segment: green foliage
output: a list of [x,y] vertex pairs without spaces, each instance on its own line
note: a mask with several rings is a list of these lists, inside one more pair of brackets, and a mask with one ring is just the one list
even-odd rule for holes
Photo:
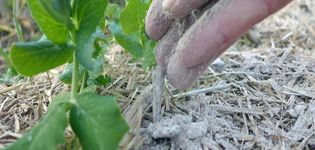
[[114,149],[116,150],[121,138],[123,137],[124,133],[128,131],[128,127],[126,123],[120,113],[119,107],[116,102],[114,97],[106,96],[99,96],[92,93],[86,93],[78,95],[78,104],[73,106],[70,112],[70,120],[71,126],[76,134],[78,136],[83,147],[83,149],[103,150]]
[[[88,85],[101,86],[105,86],[109,85],[112,81],[111,77],[106,75],[105,76],[103,75],[96,76],[96,74],[92,75],[90,75],[94,73],[88,73],[87,82]],[[72,81],[73,67],[73,65],[69,63],[63,72],[59,77],[59,80],[64,83],[70,85]],[[84,74],[84,69],[83,67],[79,67],[79,77],[82,78]],[[81,81],[84,82],[86,81]]]
[[[93,54],[95,53],[95,43],[98,39],[105,40],[105,36],[104,36],[102,31],[98,30],[99,31],[94,32],[90,37],[85,43],[83,43],[82,47],[78,49],[77,53],[76,57],[77,55],[78,60],[82,66],[83,66],[89,71],[97,73],[101,73],[103,70],[103,63],[102,59],[97,59],[93,58]],[[80,43],[79,45],[81,45]]]
[[72,74],[73,66],[72,64],[68,64],[66,68],[64,69],[62,73],[59,77],[59,80],[64,83],[67,84],[69,84],[70,86],[72,79]]
[[73,25],[70,19],[70,14],[71,10],[70,5],[70,1],[68,0],[28,0],[27,2],[31,12],[32,16],[37,23],[41,30],[47,37],[50,40],[57,44],[63,44],[67,42],[68,38],[68,31],[72,29]]
[[[73,66],[73,64],[68,64],[67,66],[59,77],[59,80],[64,83],[67,84],[69,84],[70,85],[72,80]],[[84,72],[84,68],[83,67],[79,67],[79,77],[82,77]]]
[[108,4],[108,0],[74,0],[73,16],[77,30],[76,31],[76,38],[77,50],[76,57],[78,58],[78,62],[89,70],[92,71],[99,71],[100,67],[102,67],[99,62],[96,62],[92,59],[91,54],[95,50],[90,50],[92,45],[94,45],[94,41],[98,38],[101,38],[100,34],[95,34],[91,36],[96,30],[97,27],[103,18],[104,21],[104,16],[107,4]]
[[28,133],[16,142],[8,147],[7,150],[44,150],[42,149],[49,150],[56,150],[58,146],[59,145],[64,143],[65,142],[64,137],[64,132],[66,127],[68,123],[66,113],[69,108],[69,104],[68,101],[70,97],[69,94],[64,94],[66,95],[61,95],[56,97],[50,107],[45,117]]
[[136,39],[134,36],[124,34],[121,29],[119,25],[112,23],[109,24],[109,29],[114,36],[116,41],[128,52],[132,54],[136,59],[142,58],[144,50],[140,44]]
[[[93,32],[94,33],[97,27],[101,21],[104,17],[104,15],[108,2],[108,0],[74,0],[73,8],[72,12],[75,23],[77,35],[77,43],[80,44],[81,42],[82,46],[90,36]],[[80,47],[79,44],[78,47]]]
[[110,3],[109,5],[108,3],[108,6],[106,10],[105,15],[108,19],[113,20],[117,20],[115,21],[119,20],[120,16],[121,9],[120,6],[114,3]]
[[[103,74],[104,52],[113,38],[124,48],[133,55],[136,60],[143,60],[143,68],[149,68],[155,64],[154,53],[155,42],[149,39],[146,35],[144,29],[144,18],[151,1],[143,0],[129,0],[123,10],[117,4],[109,4],[109,9],[106,11],[108,0],[28,0],[27,2],[33,17],[46,38],[38,41],[18,43],[13,45],[10,54],[12,65],[17,71],[23,75],[30,76],[47,71],[68,62],[69,64],[60,77],[60,80],[71,85],[71,93],[57,96],[49,107],[47,114],[32,130],[15,143],[8,147],[8,149],[56,149],[60,144],[64,144],[64,131],[69,123],[78,138],[83,149],[93,149],[98,150],[113,149],[117,149],[119,143],[123,136],[128,130],[128,126],[122,116],[118,105],[115,98],[110,96],[99,96],[95,94],[96,86],[105,86],[112,82],[111,78]],[[105,24],[105,14],[110,23],[106,23],[112,35],[104,35],[102,29]]]
[[[145,43],[145,49],[143,59],[144,57],[143,64],[143,68],[151,68],[151,67],[156,65],[156,61],[155,56],[154,49],[156,45],[156,44],[157,43],[152,40],[147,40],[149,41]],[[145,38],[147,38],[146,36]]]
[[124,33],[129,34],[131,34],[135,32],[138,32],[141,26],[143,26],[146,13],[146,12],[149,7],[150,3],[146,1],[140,0],[129,0],[126,6],[121,13],[120,18],[120,22],[122,26]]
[[101,75],[100,76],[94,79],[87,80],[89,81],[87,82],[93,85],[101,86],[105,86],[109,85],[112,81],[112,78],[111,77],[106,75],[107,76]]
[[105,150],[110,149],[117,149],[120,141],[129,128],[122,116],[118,105],[114,97],[108,96],[99,96],[93,93],[95,90],[95,86],[90,86],[77,96],[76,103],[71,103],[70,100],[71,99],[70,94],[63,94],[56,97],[51,104],[47,113],[43,120],[27,134],[20,139],[15,143],[9,146],[7,150],[25,149],[26,150],[39,150],[43,149],[51,150],[55,150],[60,144],[64,144],[64,131],[68,123],[67,116],[69,113],[66,112],[70,111],[70,125],[79,138],[84,150],[85,149]]
[[134,56],[137,60],[142,59],[144,64],[142,65],[144,69],[148,69],[156,64],[155,59],[154,52],[155,42],[147,37],[145,33],[144,26],[144,21],[146,13],[149,7],[151,1],[147,0],[129,0],[124,8],[121,12],[119,20],[120,24],[115,20],[109,23],[109,29],[114,36],[116,42],[122,46],[128,52]]
[[[119,142],[127,131],[128,127],[121,114],[117,103],[114,97],[106,96],[99,96],[91,92],[96,92],[96,85],[105,85],[111,82],[111,78],[107,76],[102,75],[104,59],[103,61],[104,47],[107,47],[107,39],[99,28],[101,23],[105,21],[104,16],[108,0],[28,0],[28,4],[32,15],[47,39],[37,41],[22,43],[17,43],[12,46],[10,57],[13,65],[19,73],[29,76],[44,72],[66,63],[70,63],[60,78],[64,82],[71,83],[71,94],[62,95],[55,98],[43,120],[28,133],[12,145],[7,149],[27,149],[35,150],[45,149],[52,150],[57,148],[59,144],[64,144],[64,130],[69,123],[80,140],[83,149],[117,149]],[[113,6],[111,13],[113,18],[117,17],[117,7]],[[87,79],[90,84],[86,87]]]
[[94,85],[90,85],[88,86],[83,89],[81,89],[83,90],[79,92],[81,93],[95,93],[97,89],[98,88]]
[[30,76],[43,72],[44,72],[56,67],[65,63],[71,58],[73,50],[73,46],[64,45],[62,46],[56,45],[49,41],[37,41],[39,42],[18,43],[13,45],[10,55],[11,58],[14,66],[17,70],[17,71],[23,75]]

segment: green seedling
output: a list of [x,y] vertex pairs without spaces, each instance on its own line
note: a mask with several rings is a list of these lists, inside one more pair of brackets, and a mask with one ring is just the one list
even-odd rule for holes
[[[25,76],[33,76],[50,70],[56,67],[66,64],[71,64],[70,71],[66,71],[71,73],[69,84],[71,84],[71,93],[63,93],[55,97],[51,104],[45,116],[27,133],[21,138],[6,148],[8,150],[55,150],[65,143],[65,136],[64,134],[66,127],[70,125],[81,146],[85,150],[108,150],[117,149],[120,141],[124,135],[128,130],[128,126],[121,114],[117,103],[115,97],[109,96],[99,96],[89,89],[85,90],[85,84],[88,76],[97,79],[98,83],[107,83],[107,80],[101,78],[103,66],[102,54],[95,45],[100,41],[104,40],[104,35],[96,28],[105,20],[104,16],[108,1],[106,0],[28,0],[27,3],[32,16],[45,36],[38,41],[15,43],[12,47],[10,54],[12,65],[19,73]],[[83,69],[81,74],[79,68]]]
[[153,40],[149,39],[145,32],[144,26],[146,14],[152,0],[129,0],[126,4],[125,8],[120,12],[119,18],[111,19],[107,26],[113,35],[116,42],[120,45],[136,59],[134,60],[142,60],[142,68],[146,69],[146,70],[150,69],[156,65],[154,50],[155,46],[155,42]]

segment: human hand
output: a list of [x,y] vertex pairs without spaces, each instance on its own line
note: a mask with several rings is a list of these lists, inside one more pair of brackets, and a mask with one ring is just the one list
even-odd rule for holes
[[[216,2],[212,0],[153,0],[146,18],[146,31],[149,37],[159,41],[156,50],[156,58],[159,65],[167,71],[167,76],[171,84],[178,89],[183,89],[188,87],[205,71],[209,64],[227,49],[239,38],[249,30],[253,26],[285,6],[293,0],[220,0]],[[196,20],[196,14],[190,14],[190,12],[199,7],[199,13],[204,13]]]

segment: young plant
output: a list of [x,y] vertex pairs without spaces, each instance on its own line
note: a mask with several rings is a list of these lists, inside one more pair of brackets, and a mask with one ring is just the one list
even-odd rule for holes
[[[38,150],[56,150],[60,145],[65,143],[64,131],[67,126],[70,125],[81,145],[83,149],[103,150],[112,149],[117,149],[119,143],[123,136],[128,130],[128,126],[122,116],[118,105],[114,97],[110,96],[102,96],[96,95],[94,91],[84,89],[87,76],[91,76],[98,78],[102,72],[103,66],[102,54],[95,46],[98,41],[104,39],[103,33],[96,29],[102,21],[108,2],[107,0],[28,0],[27,3],[31,12],[32,16],[44,34],[43,38],[37,41],[18,43],[13,45],[10,53],[10,57],[12,64],[20,74],[27,76],[32,76],[49,70],[66,63],[70,63],[72,67],[71,74],[71,93],[63,93],[55,97],[45,116],[37,125],[21,138],[6,149],[11,150],[23,149]],[[79,68],[83,68],[83,75],[80,77]]]
[[128,0],[124,9],[120,11],[119,18],[113,19],[108,23],[108,27],[114,37],[116,42],[124,48],[127,52],[131,53],[135,60],[143,60],[142,68],[146,69],[150,69],[156,65],[155,58],[154,50],[155,46],[155,42],[153,40],[149,39],[145,32],[144,26],[144,22],[146,14],[152,0]]

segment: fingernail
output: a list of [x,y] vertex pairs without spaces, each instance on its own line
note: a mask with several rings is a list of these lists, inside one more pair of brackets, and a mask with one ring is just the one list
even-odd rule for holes
[[174,4],[176,0],[164,0],[162,4],[162,6],[163,10],[168,11],[170,11],[172,9],[173,5]]

